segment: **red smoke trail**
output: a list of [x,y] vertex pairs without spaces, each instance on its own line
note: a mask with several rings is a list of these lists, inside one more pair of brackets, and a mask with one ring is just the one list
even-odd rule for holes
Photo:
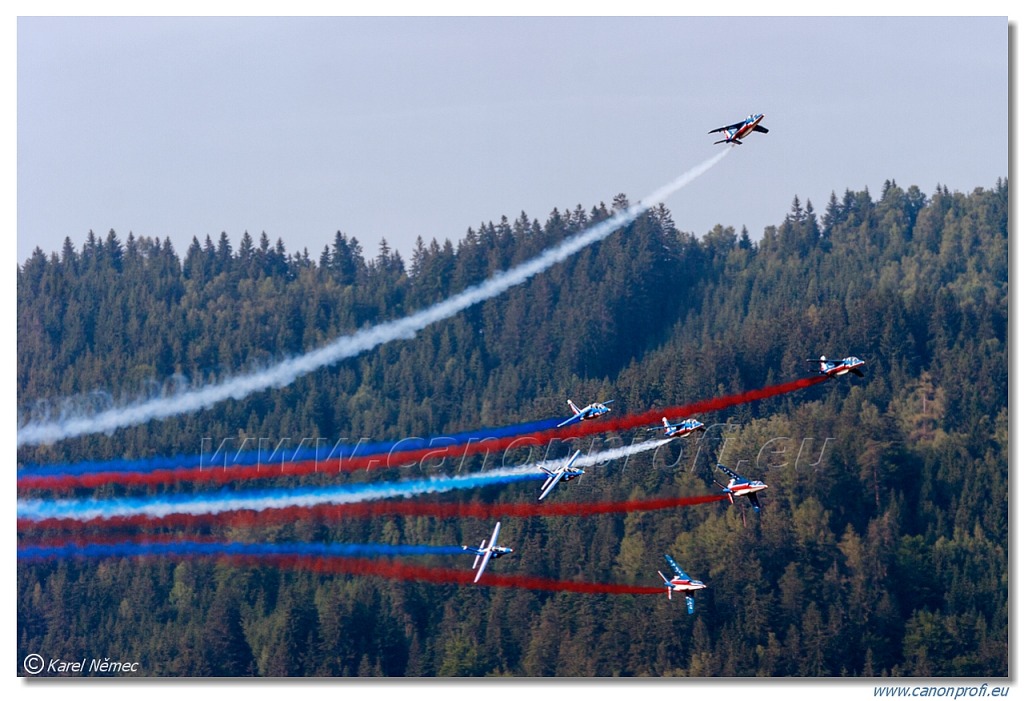
[[[329,557],[302,555],[249,555],[165,554],[147,553],[114,557],[181,559],[211,558],[234,565],[255,567],[268,566],[309,571],[321,574],[371,576],[408,581],[420,581],[438,584],[472,584],[476,573],[469,568],[459,569],[434,568],[391,561],[351,557]],[[665,591],[662,587],[568,581],[526,576],[504,575],[485,572],[476,586],[497,586],[552,591],[565,591],[589,594],[660,594]],[[44,542],[32,544],[46,547],[61,546],[66,543],[56,540],[49,546]]]
[[83,521],[74,519],[47,519],[39,521],[18,519],[18,535],[56,531],[80,532],[93,530],[150,529],[215,526],[243,528],[311,520],[330,522],[350,518],[363,518],[382,515],[425,516],[440,518],[475,518],[489,520],[499,517],[578,516],[668,509],[716,502],[728,498],[723,494],[705,495],[657,499],[584,503],[569,503],[565,502],[496,504],[462,503],[435,503],[419,500],[385,501],[338,505],[328,504],[304,507],[295,506],[261,511],[245,510],[200,515],[172,514],[161,517],[140,516],[96,518]]
[[418,581],[436,584],[459,584],[479,586],[492,586],[551,591],[564,591],[588,594],[664,594],[664,587],[569,581],[538,577],[495,574],[489,571],[485,572],[478,583],[472,584],[476,573],[469,568],[459,569],[435,568],[408,564],[394,561],[341,557],[331,558],[297,555],[228,555],[215,557],[220,561],[225,561],[238,566],[270,566],[308,571],[328,575],[347,575],[374,576],[405,581]]
[[[266,564],[270,561],[277,566],[310,571],[326,574],[358,574],[410,581],[422,581],[440,584],[471,584],[475,574],[470,568],[456,570],[424,567],[389,561],[362,560],[354,558],[315,558],[296,556],[273,556],[259,559],[255,564]],[[486,571],[477,585],[482,585],[552,591],[565,591],[594,594],[664,594],[665,588],[660,586],[645,586],[568,581],[526,576],[500,575]]]
[[112,534],[105,534],[97,536],[76,537],[52,536],[36,539],[29,538],[22,540],[21,537],[27,534],[19,532],[19,547],[32,546],[43,548],[58,548],[68,546],[106,545],[115,545],[126,542],[167,543],[181,542],[186,543],[212,543],[223,542],[219,538],[209,535],[192,535],[185,533],[159,533],[145,534],[127,538]]
[[717,411],[738,405],[774,397],[818,384],[827,380],[827,376],[819,375],[733,395],[700,401],[687,405],[651,410],[641,414],[583,422],[561,429],[556,429],[525,435],[493,439],[457,446],[432,447],[416,450],[330,461],[302,461],[274,466],[214,467],[162,470],[142,473],[110,472],[57,476],[26,476],[18,480],[18,490],[36,489],[63,490],[82,487],[91,488],[111,483],[127,486],[136,485],[153,485],[180,482],[208,482],[221,484],[241,480],[325,473],[347,472],[415,464],[422,461],[464,457],[482,452],[499,451],[515,447],[538,446],[555,439],[563,440],[614,431],[620,431],[658,423],[662,416],[680,417]]

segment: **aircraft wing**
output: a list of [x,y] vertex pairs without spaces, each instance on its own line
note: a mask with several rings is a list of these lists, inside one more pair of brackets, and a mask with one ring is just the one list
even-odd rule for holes
[[474,579],[474,583],[479,581],[489,561],[493,554],[493,550],[498,538],[500,527],[500,521],[497,522],[491,538],[490,542],[487,546],[475,578]]
[[542,492],[538,500],[543,500],[554,488],[561,480],[567,470],[571,468],[581,453],[581,450],[576,450],[566,463],[553,471],[541,466],[541,469],[550,475],[547,479],[542,487]]
[[[480,547],[474,551],[476,554],[473,564],[471,568],[475,570],[477,567],[481,557],[484,553],[484,549],[486,544],[486,539],[481,541]],[[467,546],[463,546],[463,549],[468,550],[472,549]]]
[[737,480],[744,481],[748,481],[742,477],[732,470],[724,465],[718,463],[717,467],[723,472],[732,478]]
[[664,556],[669,565],[677,576],[683,579],[690,579],[689,575],[687,575],[670,555],[666,554]]
[[762,133],[767,133],[770,131],[767,129],[759,124],[755,126],[754,127],[754,131],[756,131]]
[[493,550],[492,552],[489,548],[484,555],[481,563],[476,575],[474,579],[474,583],[478,582],[484,571],[492,555]]
[[542,492],[537,501],[543,500],[557,485],[561,479],[562,474],[561,470],[558,470],[549,477],[545,482],[542,488]]
[[863,372],[858,368],[850,368],[850,372],[851,372],[859,377],[864,377]]
[[499,520],[496,524],[491,540],[488,546],[489,551],[493,549],[497,542],[501,524]]
[[710,134],[720,132],[728,131],[737,129],[742,126],[745,122],[741,120],[740,122],[714,129],[708,132]]
[[578,412],[571,417],[558,424],[555,428],[560,428],[565,426],[581,417],[584,412]]
[[760,511],[760,505],[759,500],[756,493],[751,493],[747,495],[755,511]]

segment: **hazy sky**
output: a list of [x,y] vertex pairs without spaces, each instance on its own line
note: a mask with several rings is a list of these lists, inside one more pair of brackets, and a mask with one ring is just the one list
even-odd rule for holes
[[622,192],[636,201],[715,152],[708,130],[763,111],[769,135],[753,135],[719,166],[667,201],[678,228],[701,236],[716,224],[748,228],[754,238],[784,218],[795,194],[823,213],[830,193],[867,188],[877,197],[886,178],[931,194],[938,183],[965,192],[1008,176],[1008,30],[1006,18],[103,18],[21,17],[17,23],[18,262],[24,262],[35,246],[56,251],[68,235],[79,249],[87,233],[170,237],[181,255],[192,239],[227,232],[235,248],[243,232],[283,239],[289,253],[307,248],[315,258],[338,230],[358,238],[369,255],[384,237],[407,258],[416,237],[457,240],[482,223],[525,213],[544,222],[551,211],[593,206]]

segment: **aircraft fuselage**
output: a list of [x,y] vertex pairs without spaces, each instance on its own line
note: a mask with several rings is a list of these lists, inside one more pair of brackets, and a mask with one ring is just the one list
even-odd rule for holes
[[852,357],[843,360],[841,363],[835,363],[821,362],[820,372],[831,377],[836,377],[844,375],[859,368],[864,365],[864,361],[857,358]]
[[759,492],[767,488],[766,484],[758,482],[745,483],[747,484],[730,485],[726,488],[731,492],[732,496],[745,496]]
[[738,129],[734,134],[729,137],[730,141],[744,138],[751,133],[764,117],[763,113],[752,121],[746,123]]

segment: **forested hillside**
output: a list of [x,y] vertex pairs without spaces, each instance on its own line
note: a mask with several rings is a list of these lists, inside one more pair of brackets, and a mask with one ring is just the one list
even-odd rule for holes
[[[594,594],[405,581],[232,564],[208,558],[78,559],[18,563],[18,658],[42,649],[71,660],[91,655],[135,659],[152,675],[382,675],[1003,676],[1008,674],[1008,183],[966,194],[885,184],[876,200],[867,190],[834,195],[820,215],[796,197],[782,222],[758,239],[725,226],[698,237],[680,230],[664,206],[517,288],[421,332],[276,388],[188,415],[18,451],[19,465],[201,453],[226,441],[297,445],[310,438],[392,440],[564,416],[567,396],[580,403],[613,398],[615,414],[631,414],[752,389],[814,373],[807,357],[857,355],[867,361],[864,379],[847,376],[777,398],[698,417],[712,429],[656,452],[592,469],[551,498],[583,502],[712,493],[715,458],[769,484],[760,517],[738,501],[624,514],[503,519],[502,539],[517,552],[491,565],[496,571],[565,580],[659,585],[666,552],[707,585],[690,617],[680,597]],[[321,252],[292,252],[266,236],[196,240],[182,253],[166,241],[110,233],[49,253],[38,250],[18,269],[18,404],[20,421],[148,397],[236,374],[318,347],[336,336],[415,311],[526,259],[629,205],[622,194],[610,205],[481,224],[457,242],[419,241],[408,262],[382,241],[373,252],[340,231]],[[478,542],[493,524],[479,519],[390,516],[315,520],[244,528],[213,525],[192,534],[250,542],[315,541],[453,544]],[[435,502],[536,502],[537,485],[532,482],[430,497]],[[280,486],[427,474],[420,468],[265,481]],[[150,493],[152,488],[105,486],[98,496]],[[613,435],[596,446],[629,443],[632,435]],[[55,535],[36,528],[19,539]],[[482,456],[460,467],[481,469]],[[41,489],[18,496],[52,497]]]

